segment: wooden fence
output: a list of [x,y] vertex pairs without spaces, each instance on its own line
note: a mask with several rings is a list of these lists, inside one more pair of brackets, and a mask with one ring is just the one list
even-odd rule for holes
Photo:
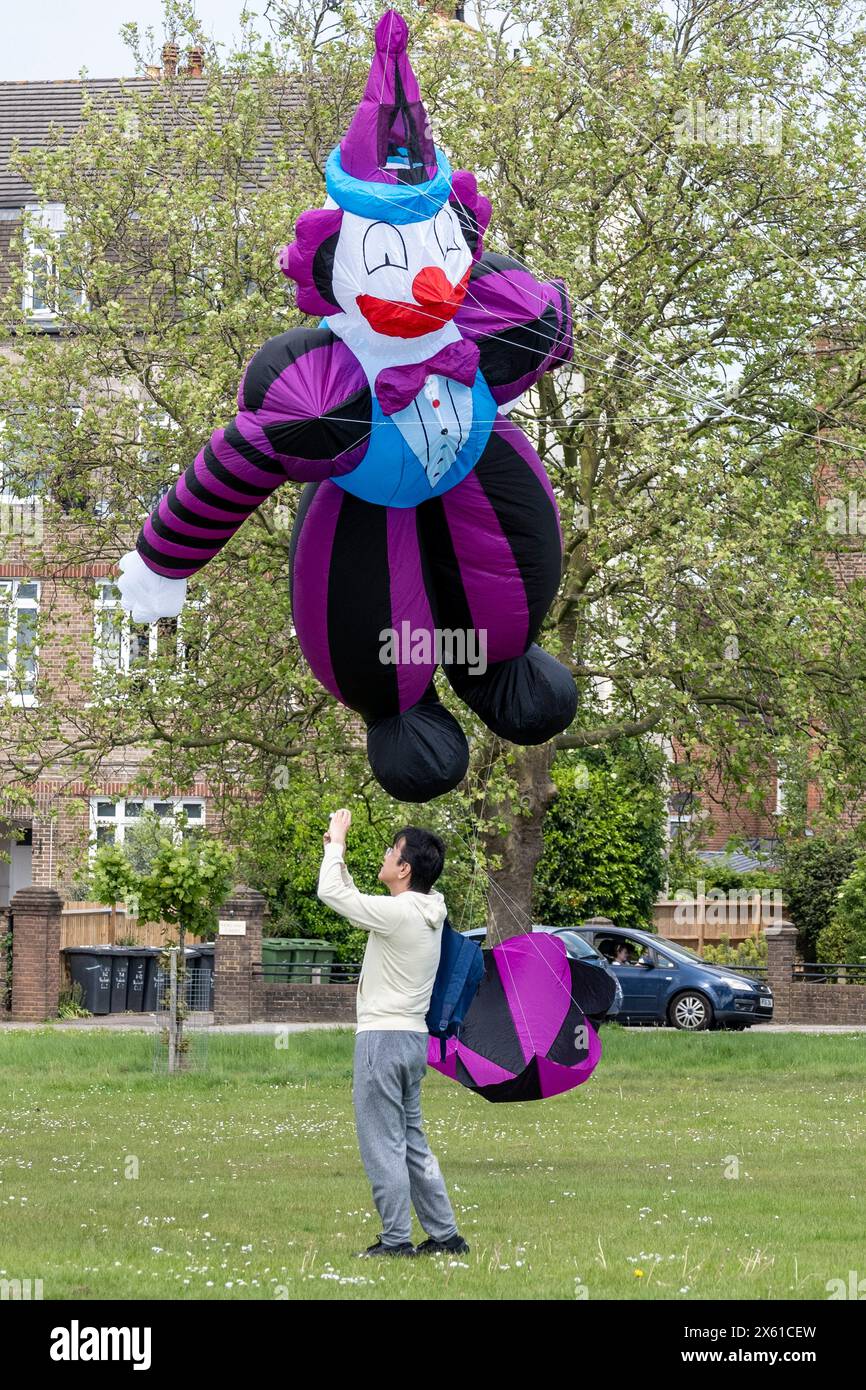
[[[94,902],[64,903],[61,915],[61,947],[115,944],[119,940],[135,939],[136,946],[163,946],[167,934],[177,939],[177,927],[169,924],[140,924],[137,917],[127,914],[124,904],[118,904],[115,908]],[[195,945],[201,938],[187,935],[188,945]]]
[[732,890],[725,892],[719,890],[714,897],[713,892],[693,895],[689,898],[661,898],[655,903],[653,913],[654,927],[659,935],[699,951],[704,944],[718,945],[724,935],[733,946],[749,938],[759,937],[765,927],[775,925],[787,919],[787,911],[777,890]]

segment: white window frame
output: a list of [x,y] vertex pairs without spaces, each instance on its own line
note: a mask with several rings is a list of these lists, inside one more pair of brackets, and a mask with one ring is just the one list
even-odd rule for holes
[[[141,814],[146,811],[151,812],[159,805],[170,805],[171,811],[159,817],[162,824],[173,827],[172,837],[175,844],[182,844],[183,832],[174,819],[185,806],[196,805],[201,808],[201,816],[188,822],[187,829],[191,830],[206,825],[206,798],[194,795],[157,797],[134,796],[119,798],[107,795],[91,797],[89,802],[90,834],[89,859],[93,859],[101,843],[124,844],[126,829],[141,823]],[[106,826],[114,829],[115,833],[113,840],[98,841],[98,829]],[[110,802],[114,808],[113,815],[99,814],[99,806]],[[141,812],[131,816],[127,814],[127,802],[141,807]]]
[[[140,628],[147,627],[147,658],[148,664],[158,654],[159,621],[148,624],[133,624],[130,613],[123,608],[115,580],[105,577],[95,581],[97,589],[94,606],[93,653],[94,672],[130,675],[131,670],[144,674],[148,667],[131,668],[132,653],[133,626]],[[109,660],[106,645],[102,639],[102,621],[105,615],[112,612],[120,612],[120,665]],[[176,641],[175,649],[178,663],[185,664],[187,659],[187,650],[183,635],[183,609],[177,620]],[[202,597],[188,598],[184,606],[186,610],[200,607],[204,601]],[[106,597],[107,589],[115,589],[114,595]]]
[[[51,495],[51,491],[46,482],[37,490],[24,494],[15,493],[9,489],[3,467],[3,449],[0,447],[0,500],[7,503],[16,503],[27,505],[41,504],[44,498]],[[64,408],[69,411],[73,419],[74,427],[77,428],[83,413],[83,407],[78,401],[67,401]],[[15,415],[15,410],[8,411],[4,414],[0,414],[0,438],[5,431],[9,418]]]
[[[38,640],[34,645],[32,659],[34,663],[33,679],[27,689],[16,687],[18,656],[18,616],[22,611],[33,613],[37,624],[41,597],[41,581],[27,578],[0,578],[0,592],[3,596],[4,604],[8,593],[8,618],[0,632],[2,647],[0,658],[6,667],[5,671],[0,671],[0,690],[9,702],[20,707],[33,708],[37,702],[36,692],[39,668],[39,649]],[[37,594],[21,596],[20,590],[22,586],[34,586]]]
[[786,782],[784,777],[777,773],[776,780],[776,798],[774,815],[781,816],[785,814],[786,806]]
[[[6,474],[3,465],[3,458],[4,450],[0,446],[0,500],[7,504],[32,505],[42,502],[45,494],[45,489],[30,492],[26,494],[15,492],[9,488]],[[0,436],[5,433],[10,415],[16,412],[7,412],[0,415]]]
[[[58,305],[56,309],[44,304],[38,308],[34,307],[36,283],[35,267],[37,260],[44,258],[46,270],[46,281],[61,290],[59,258],[58,254],[67,225],[66,209],[64,203],[25,204],[24,211],[26,216],[53,235],[54,247],[45,247],[38,244],[31,227],[25,222],[24,236],[25,252],[25,276],[22,307],[33,321],[53,323],[61,319],[63,314],[58,295]],[[82,289],[74,291],[72,307],[87,307],[86,297]]]
[[[144,437],[144,427],[148,418],[157,427],[176,432],[180,429],[178,422],[165,409],[148,399],[141,399],[137,402],[139,414],[137,437],[140,461],[143,467],[157,457],[156,451],[146,448]],[[180,462],[175,461],[171,468],[173,477],[148,499],[144,499],[149,513],[153,512],[181,474]]]

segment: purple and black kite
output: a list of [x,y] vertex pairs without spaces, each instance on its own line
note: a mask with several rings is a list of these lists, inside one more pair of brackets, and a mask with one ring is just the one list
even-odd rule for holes
[[616,986],[609,972],[568,956],[562,941],[550,933],[534,933],[513,937],[483,952],[485,973],[458,1037],[447,1039],[445,1060],[441,1060],[441,1041],[431,1036],[428,1051],[428,1065],[493,1102],[511,1102],[543,1099],[572,1089],[588,1080],[601,1056],[601,1044],[593,1023],[602,1019],[613,1002]]
[[399,799],[422,802],[456,787],[468,768],[468,745],[462,729],[437,696],[433,677],[439,664],[456,693],[495,734],[519,744],[541,744],[566,727],[576,715],[577,692],[569,671],[534,642],[561,579],[562,541],[556,501],[543,465],[524,434],[504,413],[529,386],[572,355],[571,309],[563,281],[537,281],[518,261],[482,248],[491,208],[470,171],[454,171],[435,144],[408,55],[406,21],[391,9],[376,24],[374,57],[365,93],[347,132],[326,161],[326,204],[301,214],[280,266],[297,284],[297,305],[321,321],[273,337],[252,357],[240,384],[236,420],[217,431],[156,507],[121,565],[121,600],[136,622],[178,615],[188,578],[213,558],[257,507],[287,480],[305,483],[291,545],[292,615],[301,649],[321,684],[366,721],[369,764],[382,786]]

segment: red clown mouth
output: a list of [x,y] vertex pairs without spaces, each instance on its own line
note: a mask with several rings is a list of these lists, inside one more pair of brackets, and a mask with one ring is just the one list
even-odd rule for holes
[[414,278],[411,289],[417,303],[389,300],[366,294],[356,295],[356,302],[362,314],[374,330],[385,335],[411,338],[433,332],[452,319],[460,307],[465,296],[471,271],[471,266],[453,287],[443,271],[437,267],[424,267]]

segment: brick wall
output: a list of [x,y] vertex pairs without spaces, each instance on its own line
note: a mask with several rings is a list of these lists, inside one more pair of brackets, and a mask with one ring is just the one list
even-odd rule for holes
[[17,1021],[43,1021],[56,1015],[61,985],[60,924],[61,899],[54,890],[32,887],[19,890],[13,898],[13,987],[11,1017]]
[[218,933],[215,944],[214,978],[214,1023],[219,1024],[242,1024],[262,1018],[262,976],[253,968],[261,965],[262,929],[267,912],[266,901],[261,893],[239,884],[219,912],[219,920],[243,924],[243,934]]
[[866,1027],[866,985],[809,984],[793,982],[789,997],[786,1022],[809,1024],[858,1025]]
[[261,1020],[275,1022],[330,1022],[354,1025],[356,1021],[356,984],[323,984],[317,985],[263,984],[260,999],[261,1011],[259,1016]]
[[810,984],[793,979],[793,969],[795,964],[797,931],[792,924],[785,922],[765,929],[768,947],[768,963],[767,980],[774,993],[773,1022],[789,1023],[848,1025],[866,1025],[866,985]]
[[0,908],[0,1021],[8,1017],[6,998],[6,978],[7,960],[5,947],[3,939],[8,929],[8,921],[6,912]]

